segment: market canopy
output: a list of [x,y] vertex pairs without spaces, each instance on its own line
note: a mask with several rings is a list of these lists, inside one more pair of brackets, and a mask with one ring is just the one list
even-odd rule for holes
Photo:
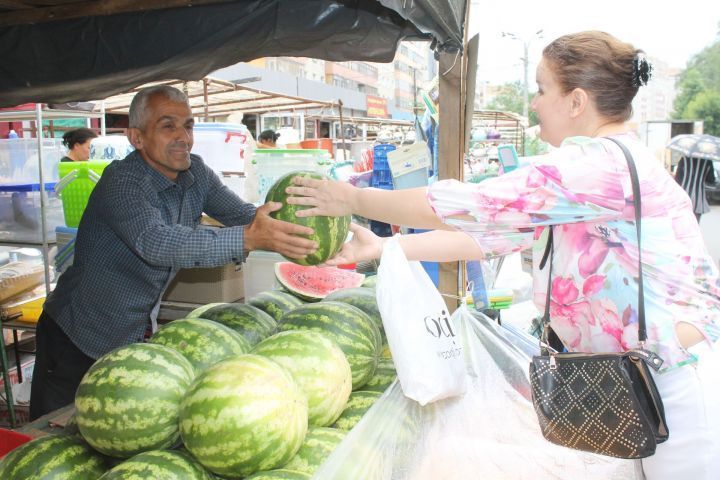
[[[335,103],[302,98],[258,89],[210,77],[197,81],[185,81],[179,80],[163,82],[152,82],[123,93],[106,98],[103,102],[105,113],[128,114],[131,101],[140,88],[161,84],[172,86],[186,93],[194,116],[207,118],[219,116],[226,116],[234,112],[251,113],[263,113],[275,111],[287,111],[325,109],[332,110]],[[95,106],[95,110],[99,110],[102,105],[98,102]]]
[[430,40],[437,52],[457,52],[462,48],[466,0],[145,0],[0,0],[0,108],[29,102],[60,103],[105,98],[149,82],[173,79],[200,80],[211,72],[227,66],[261,57],[284,56],[310,57],[333,61],[391,62],[400,40]]

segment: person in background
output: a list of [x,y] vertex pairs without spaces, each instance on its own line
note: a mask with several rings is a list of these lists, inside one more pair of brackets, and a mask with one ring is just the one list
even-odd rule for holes
[[263,131],[258,137],[257,144],[257,148],[273,149],[278,147],[276,143],[281,134],[269,129]]
[[98,136],[94,131],[88,128],[80,128],[68,131],[63,136],[63,145],[68,149],[68,153],[59,161],[63,162],[82,161],[87,161],[90,156],[90,151],[91,141]]
[[676,180],[689,196],[692,203],[692,207],[698,223],[702,214],[710,212],[710,207],[707,200],[706,189],[706,183],[715,183],[715,173],[713,163],[710,159],[683,156],[679,161],[676,169],[675,176]]
[[[534,302],[541,313],[545,308],[550,268],[539,268],[552,226],[554,246],[550,307],[551,327],[570,352],[618,352],[638,347],[638,244],[629,171],[623,151],[608,136],[627,146],[637,165],[641,194],[643,279],[648,338],[645,346],[665,360],[659,373],[653,373],[665,410],[670,439],[658,446],[655,454],[640,461],[647,480],[690,478],[709,480],[717,478],[720,466],[720,272],[710,257],[687,195],[627,124],[632,115],[632,100],[650,76],[650,66],[637,49],[604,32],[591,31],[562,36],[545,47],[536,75],[539,90],[531,105],[539,119],[541,138],[555,147],[549,154],[530,158],[526,164],[509,173],[471,185],[452,180],[437,181],[427,188],[400,190],[358,189],[347,183],[296,177],[288,203],[311,207],[297,212],[298,216],[356,214],[374,220],[436,231],[400,237],[399,242],[409,260],[450,261],[478,259],[508,254],[532,247]],[[380,258],[385,239],[353,224],[353,238],[329,264],[336,265]]]
[[[244,261],[249,251],[257,249],[275,251],[291,258],[300,258],[315,251],[318,245],[302,236],[312,234],[312,229],[273,219],[268,215],[283,206],[276,202],[257,207],[244,201],[224,185],[199,156],[192,154],[194,120],[187,98],[180,90],[162,85],[143,89],[136,94],[130,105],[128,139],[136,150],[123,159],[107,166],[91,195],[78,228],[73,263],[59,278],[55,289],[48,296],[38,323],[36,335],[37,354],[31,390],[30,416],[34,419],[73,402],[76,390],[83,376],[97,358],[119,347],[142,340],[149,326],[155,331],[162,294],[179,269],[215,267]],[[202,212],[221,222],[226,228],[204,228],[199,225]]]

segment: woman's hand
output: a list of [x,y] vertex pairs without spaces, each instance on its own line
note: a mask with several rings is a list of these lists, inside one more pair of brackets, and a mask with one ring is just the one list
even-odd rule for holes
[[382,251],[383,244],[385,239],[377,236],[370,230],[355,224],[350,224],[350,230],[353,234],[352,240],[344,244],[341,251],[324,263],[328,266],[335,266],[356,263],[362,261],[380,258]]
[[322,216],[344,216],[353,213],[353,207],[352,203],[355,187],[347,183],[325,179],[322,180],[299,176],[294,178],[295,185],[287,188],[285,192],[293,196],[287,197],[287,203],[295,205],[307,205],[311,207],[297,212],[297,217]]

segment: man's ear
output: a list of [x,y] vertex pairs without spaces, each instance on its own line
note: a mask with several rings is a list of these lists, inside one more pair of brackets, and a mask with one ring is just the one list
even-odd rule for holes
[[127,135],[129,142],[138,150],[142,150],[142,137],[141,130],[137,128],[129,128]]
[[575,88],[570,94],[571,106],[571,111],[570,113],[572,118],[575,118],[581,115],[585,111],[588,106],[589,101],[589,97],[587,93],[584,89],[579,88]]

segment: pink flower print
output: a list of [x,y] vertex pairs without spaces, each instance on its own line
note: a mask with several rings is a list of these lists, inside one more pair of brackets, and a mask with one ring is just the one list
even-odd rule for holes
[[555,277],[552,281],[552,285],[551,296],[556,302],[562,305],[568,305],[576,300],[578,296],[578,290],[574,283],[573,277],[566,278],[560,277]]
[[639,342],[638,337],[638,327],[637,323],[631,323],[623,328],[621,339],[621,347],[623,351],[628,349],[637,347]]
[[592,237],[592,238],[589,244],[582,252],[578,260],[578,266],[580,275],[585,278],[595,273],[597,270],[603,263],[609,251],[608,247],[604,240],[598,237]]
[[614,337],[619,342],[623,332],[623,325],[618,314],[618,311],[615,303],[610,300],[605,298],[606,299],[592,300],[591,305],[592,313],[595,319],[598,323],[602,331]]
[[627,326],[636,322],[637,322],[637,315],[636,311],[631,308],[633,307],[629,304],[623,311],[622,320],[622,325]]
[[[526,179],[526,186],[531,189],[534,189],[545,186],[547,183],[547,178],[537,169],[529,169],[528,168],[529,172]],[[559,173],[555,175],[559,177]]]
[[551,302],[551,324],[552,328],[568,349],[575,351],[581,347],[581,343],[583,336],[587,336],[589,330],[589,326],[592,322],[592,314],[590,306],[587,302],[580,302],[569,305],[561,305]]
[[603,275],[592,275],[587,278],[583,284],[583,295],[586,297],[592,296],[602,290],[606,277]]
[[596,353],[601,352],[617,352],[623,350],[620,341],[612,335],[603,331],[597,331],[592,334],[590,341],[590,347],[591,351]]

